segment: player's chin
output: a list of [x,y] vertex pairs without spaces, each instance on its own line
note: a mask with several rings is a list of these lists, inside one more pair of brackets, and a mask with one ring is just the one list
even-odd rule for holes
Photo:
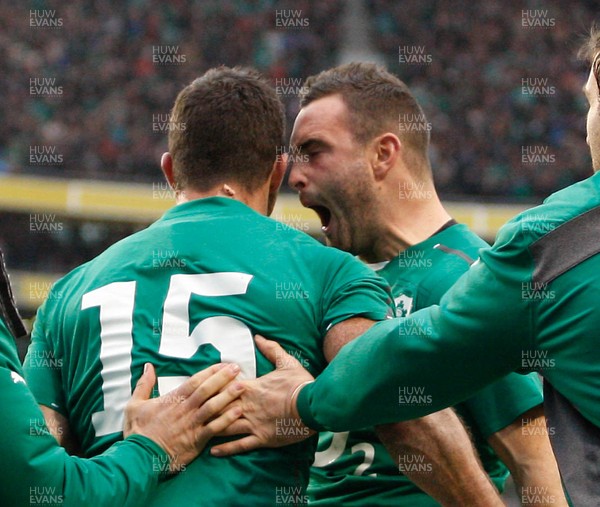
[[345,233],[343,227],[340,227],[340,223],[332,218],[326,228],[324,226],[322,229],[325,235],[328,246],[331,246],[344,251],[350,251],[351,243],[351,239],[349,235]]

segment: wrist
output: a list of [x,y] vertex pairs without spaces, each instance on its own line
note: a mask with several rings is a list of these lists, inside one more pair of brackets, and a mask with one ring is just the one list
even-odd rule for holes
[[289,399],[289,403],[288,412],[292,418],[301,420],[299,413],[297,409],[297,399],[300,392],[305,386],[315,381],[312,378],[311,380],[305,381],[296,386],[291,393]]
[[154,475],[161,481],[168,477],[171,473],[171,469],[173,458],[169,451],[154,438],[141,433],[133,433],[124,439],[124,442],[129,442],[129,445],[134,444],[143,448],[150,455],[151,463],[151,469]]

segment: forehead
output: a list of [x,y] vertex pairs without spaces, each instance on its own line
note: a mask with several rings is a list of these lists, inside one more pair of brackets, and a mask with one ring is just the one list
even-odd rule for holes
[[347,107],[340,95],[331,95],[316,100],[301,109],[295,121],[292,136],[292,140],[294,144],[301,144],[305,139],[317,136],[325,136],[334,135],[339,136],[349,132],[349,115]]

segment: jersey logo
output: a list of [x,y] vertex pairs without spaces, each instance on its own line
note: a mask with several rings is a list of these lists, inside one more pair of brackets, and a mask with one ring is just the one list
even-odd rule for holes
[[18,383],[24,383],[25,385],[25,380],[19,374],[15,372],[11,372],[11,377],[13,381],[13,383],[17,384]]
[[411,312],[413,304],[413,298],[403,294],[398,297],[394,298],[396,306],[396,317],[407,317]]

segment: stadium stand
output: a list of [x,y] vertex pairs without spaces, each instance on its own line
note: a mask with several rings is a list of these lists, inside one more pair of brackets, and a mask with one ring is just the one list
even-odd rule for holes
[[[223,63],[254,65],[280,85],[291,122],[297,109],[294,97],[299,80],[335,63],[339,46],[341,1],[209,0],[201,2],[182,0],[174,2],[100,1],[91,3],[78,0],[65,5],[57,1],[42,1],[1,7],[0,49],[6,60],[0,82],[8,92],[0,105],[0,172],[50,174],[84,178],[150,181],[156,179],[157,161],[166,144],[161,122],[179,88],[209,67]],[[593,17],[593,1],[582,1],[572,5],[556,1],[547,2],[543,11],[526,2],[459,2],[432,0],[399,3],[392,0],[368,0],[374,42],[390,68],[415,89],[435,126],[433,147],[438,183],[444,194],[522,197],[545,195],[582,177],[589,169],[582,117],[585,111],[580,86],[583,69],[573,58],[572,30]],[[55,29],[31,26],[31,9],[38,13],[52,12],[63,24]],[[61,93],[32,93],[30,79],[49,79]],[[400,51],[422,50],[430,62],[399,62]],[[47,166],[35,151],[45,148],[62,155],[61,160]],[[557,30],[534,26],[537,17]],[[297,27],[288,22],[297,17]]]
[[[279,84],[291,118],[296,112],[291,105],[299,87],[296,81],[335,63],[337,20],[341,6],[340,0],[326,2],[257,0],[149,2],[101,0],[93,3],[77,0],[68,4],[52,1],[0,6],[0,51],[6,60],[0,83],[8,93],[0,105],[0,113],[4,119],[0,127],[0,172],[49,174],[69,177],[150,181],[157,179],[157,162],[166,147],[164,120],[176,95],[181,88],[209,68],[221,64],[254,66]],[[31,26],[46,20],[59,26]],[[44,157],[43,149],[50,150],[56,157]]]
[[433,157],[438,187],[445,194],[464,194],[480,196],[527,197],[543,197],[589,175],[590,162],[585,144],[585,116],[587,109],[580,89],[587,76],[587,70],[575,57],[578,40],[572,36],[573,32],[585,33],[598,5],[591,1],[568,3],[552,0],[542,3],[511,0],[506,2],[431,0],[419,2],[396,2],[392,0],[368,0],[373,37],[389,68],[409,83],[423,105],[433,126]]

